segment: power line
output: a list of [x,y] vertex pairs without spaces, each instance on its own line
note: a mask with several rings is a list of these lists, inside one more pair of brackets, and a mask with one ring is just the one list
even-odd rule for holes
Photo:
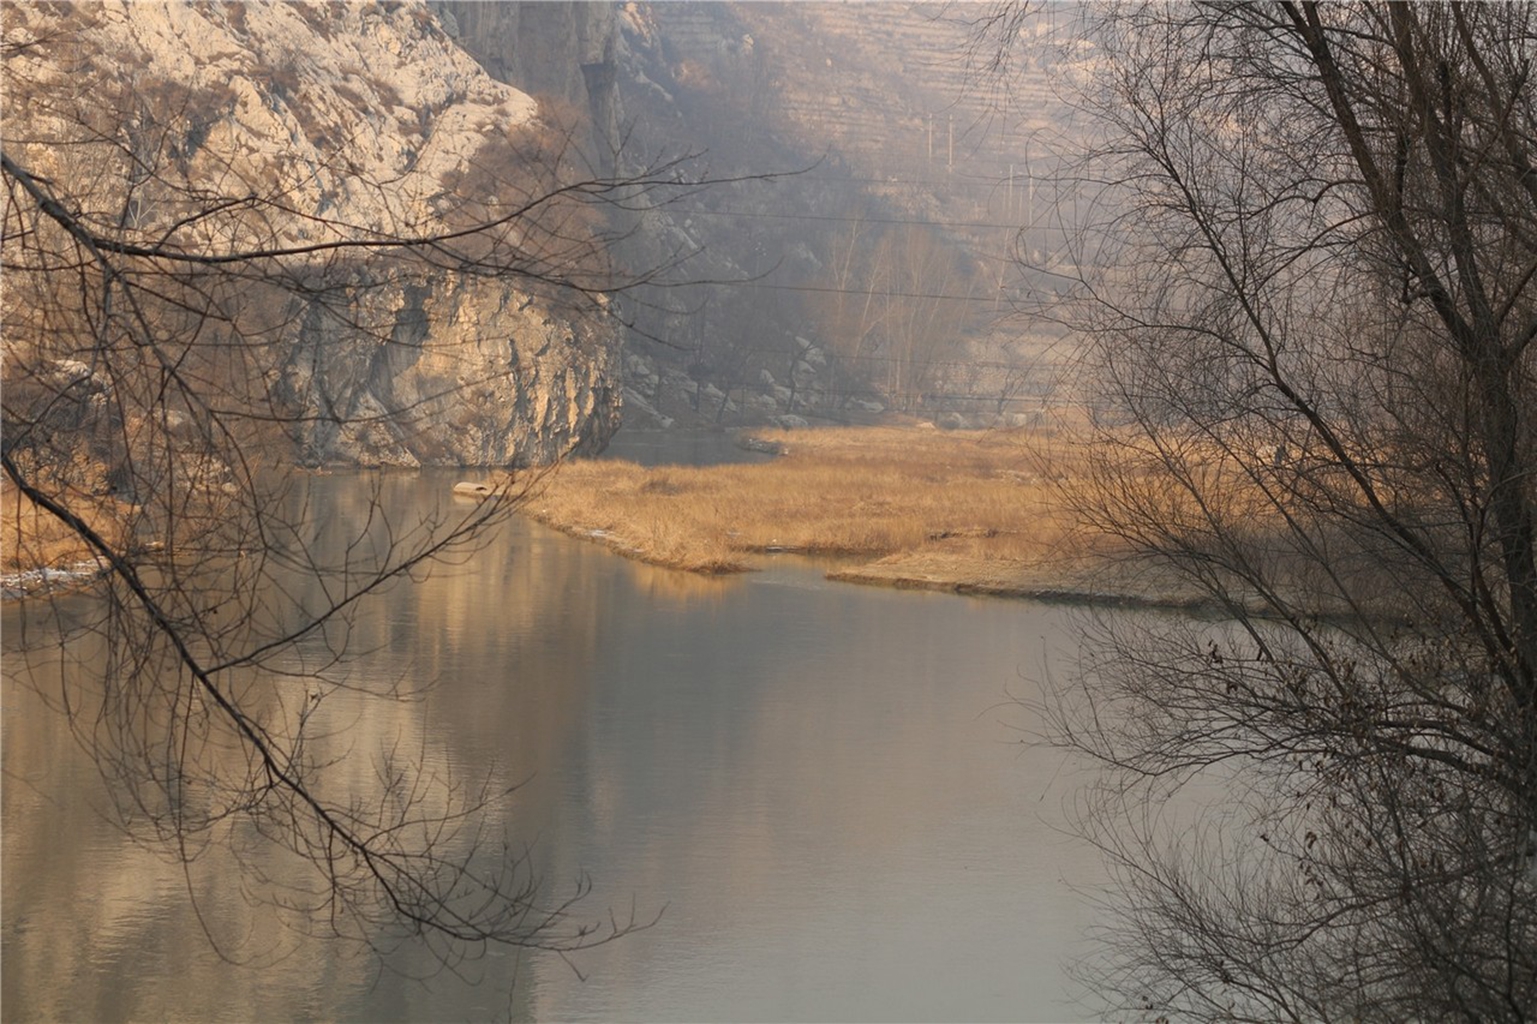
[[[797,175],[784,179],[791,182],[811,182],[831,184],[849,183],[879,185],[909,185],[941,188],[945,190],[961,188],[997,188],[1007,180],[1007,174],[991,175],[974,175],[957,172],[950,177],[938,179],[917,179],[874,177],[839,177],[808,175]],[[1007,157],[1000,157],[1000,167],[1007,162]],[[1019,174],[1018,178],[1026,178],[1028,174]],[[1043,177],[1036,180],[1050,180]]]
[[858,217],[829,215],[755,212],[731,210],[693,210],[684,216],[727,216],[746,219],[783,220],[798,220],[843,223],[861,223],[895,225],[928,226],[947,228],[976,228],[1019,231],[1028,229],[1030,225],[1004,224],[992,222],[941,221],[912,218]]
[[[841,363],[848,364],[879,363],[887,364],[895,362],[920,363],[927,367],[977,369],[995,371],[1034,373],[1047,364],[1041,360],[1023,362],[1007,362],[998,360],[954,358],[919,360],[912,357],[871,352],[854,354],[834,354]],[[732,352],[739,356],[751,356],[766,355],[782,359],[790,354],[787,349],[760,345],[733,348]],[[735,381],[734,385],[754,385],[752,380]],[[804,361],[804,356],[797,354],[792,357],[796,361]]]
[[994,301],[995,296],[991,294],[977,295],[956,295],[940,293],[911,292],[896,290],[857,288],[836,288],[828,286],[773,284],[761,282],[730,283],[734,286],[768,290],[835,294],[858,295],[874,295],[878,296],[961,301],[967,302]]
[[1012,291],[986,292],[964,295],[871,288],[839,288],[830,286],[808,285],[776,284],[763,281],[731,281],[718,280],[687,287],[712,288],[744,288],[811,293],[910,298],[971,302],[996,302],[1000,293],[1007,298]]

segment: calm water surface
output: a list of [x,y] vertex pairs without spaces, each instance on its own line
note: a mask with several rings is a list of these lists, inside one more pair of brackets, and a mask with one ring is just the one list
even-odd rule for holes
[[[1086,898],[1072,887],[1099,881],[1095,856],[1057,831],[1076,780],[1060,754],[1018,744],[1026,713],[1008,701],[1072,655],[1067,612],[1053,607],[827,584],[816,566],[789,558],[747,577],[713,581],[645,567],[523,521],[512,521],[467,564],[383,595],[360,618],[353,641],[375,653],[350,667],[355,681],[407,672],[439,683],[425,702],[379,706],[338,724],[355,757],[392,741],[419,752],[433,771],[525,782],[499,809],[557,887],[590,873],[589,916],[663,913],[655,927],[575,958],[585,981],[557,957],[496,955],[420,981],[432,962],[409,946],[385,970],[352,949],[295,935],[247,900],[213,855],[187,870],[135,845],[100,814],[111,798],[58,719],[13,680],[22,630],[48,628],[14,605],[4,609],[7,680],[4,694],[3,1015],[6,1020],[338,1019],[343,1020],[1061,1020],[1082,1017],[1063,969],[1092,918]],[[386,477],[386,498],[399,509],[436,502],[453,477],[427,473]],[[362,514],[356,479],[337,475],[317,483],[338,522]]]

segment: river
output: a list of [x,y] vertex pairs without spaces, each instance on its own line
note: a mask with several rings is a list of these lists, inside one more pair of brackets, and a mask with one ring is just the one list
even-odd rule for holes
[[[1020,743],[1028,716],[1014,701],[1072,658],[1071,612],[1060,607],[828,584],[815,563],[786,556],[745,577],[709,580],[644,566],[522,520],[510,521],[470,561],[369,603],[353,632],[369,653],[348,669],[354,682],[408,671],[437,683],[426,700],[363,712],[349,728],[349,750],[365,757],[372,744],[403,741],[432,770],[524,782],[499,809],[554,885],[591,876],[584,912],[660,917],[653,927],[574,957],[497,954],[436,975],[422,949],[406,945],[385,969],[357,950],[284,930],[244,896],[212,855],[185,870],[107,824],[110,794],[59,718],[16,682],[15,639],[54,627],[34,608],[5,607],[3,903],[3,1015],[6,1020],[1064,1020],[1084,1017],[1064,967],[1085,945],[1099,861],[1061,829],[1077,778],[1061,753]],[[438,501],[453,476],[427,472],[383,477],[385,499],[399,510]],[[347,519],[355,478],[342,474],[317,480],[321,513]]]

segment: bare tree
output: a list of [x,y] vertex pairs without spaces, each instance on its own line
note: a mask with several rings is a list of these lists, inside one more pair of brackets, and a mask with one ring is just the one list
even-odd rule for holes
[[866,380],[878,382],[894,405],[908,411],[920,404],[925,392],[940,386],[940,370],[954,356],[966,337],[969,299],[975,284],[974,271],[932,226],[907,224],[881,227],[856,218],[831,244],[826,291],[821,293],[813,314],[837,361],[835,386],[846,399]]
[[[395,199],[412,179],[370,179],[353,162],[344,124],[312,125],[330,165],[260,181],[208,144],[211,131],[230,131],[231,97],[162,80],[116,85],[88,73],[111,64],[77,28],[94,15],[84,8],[40,20],[57,34],[7,32],[5,88],[13,101],[5,123],[3,452],[7,517],[50,520],[101,572],[88,601],[58,605],[49,628],[5,638],[11,652],[46,643],[64,664],[82,635],[98,637],[100,657],[25,679],[63,714],[105,778],[126,827],[189,862],[209,843],[232,845],[245,875],[237,883],[298,923],[383,948],[405,935],[421,938],[448,964],[497,944],[570,952],[623,935],[646,922],[574,911],[587,886],[547,891],[524,851],[480,812],[499,795],[469,781],[427,778],[399,752],[359,750],[342,762],[311,738],[319,706],[348,690],[349,616],[360,602],[472,544],[522,500],[528,478],[507,476],[482,502],[397,521],[375,500],[352,526],[316,521],[294,466],[323,431],[375,429],[415,457],[448,459],[434,433],[479,430],[462,411],[488,393],[518,394],[520,366],[506,326],[425,342],[428,318],[464,315],[476,299],[509,318],[521,307],[573,321],[573,351],[611,343],[613,296],[666,275],[668,267],[616,268],[606,254],[634,212],[696,189],[668,162],[617,179],[585,176],[562,134],[535,120],[491,137],[415,205]],[[382,380],[431,359],[448,387],[407,396],[333,393],[307,360],[355,361],[359,377]],[[303,204],[305,184],[327,175],[378,201],[381,217],[365,222]],[[47,92],[26,77],[41,65],[77,74],[87,87]],[[494,436],[474,460],[510,468],[524,456]],[[264,850],[294,866],[283,882],[243,851]],[[337,780],[359,758],[376,773],[361,791]],[[405,677],[371,696],[396,699],[426,682]],[[234,7],[187,15],[243,20]],[[303,7],[302,17],[325,19],[336,13]],[[22,659],[7,656],[7,674],[20,676]],[[411,8],[379,15],[411,20]]]
[[[1098,759],[1106,780],[1086,801],[1084,825],[1115,865],[1121,885],[1095,981],[1123,1012],[1166,1020],[1530,1020],[1537,1006],[1537,373],[1537,116],[1530,76],[1537,50],[1537,16],[1529,5],[1286,4],[1112,5],[1085,33],[1091,122],[1076,178],[1080,212],[1076,289],[1041,313],[1067,320],[1086,342],[1081,385],[1095,417],[1086,484],[1071,495],[1087,520],[1179,585],[1198,588],[1223,620],[1109,619],[1089,639],[1083,665],[1049,710],[1058,739]],[[1180,807],[1215,781],[1225,811],[1196,829]]]
[[828,291],[817,294],[813,307],[813,315],[820,333],[834,357],[832,387],[837,396],[838,408],[842,409],[857,392],[869,389],[869,361],[877,344],[884,309],[873,289],[870,265],[872,256],[868,239],[874,232],[862,215],[849,218],[846,227],[830,239],[827,266]]
[[905,225],[882,236],[873,259],[872,290],[878,290],[883,310],[877,358],[885,363],[887,391],[902,409],[911,411],[923,403],[925,396],[942,385],[941,368],[954,357],[965,337],[969,300],[975,285],[972,269],[935,229],[914,225]]

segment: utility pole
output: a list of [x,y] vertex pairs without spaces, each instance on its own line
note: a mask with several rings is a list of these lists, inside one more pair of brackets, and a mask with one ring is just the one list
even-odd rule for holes
[[1027,138],[1024,144],[1025,170],[1027,181],[1026,226],[1033,226],[1033,198],[1034,182],[1030,162],[1029,143]]

